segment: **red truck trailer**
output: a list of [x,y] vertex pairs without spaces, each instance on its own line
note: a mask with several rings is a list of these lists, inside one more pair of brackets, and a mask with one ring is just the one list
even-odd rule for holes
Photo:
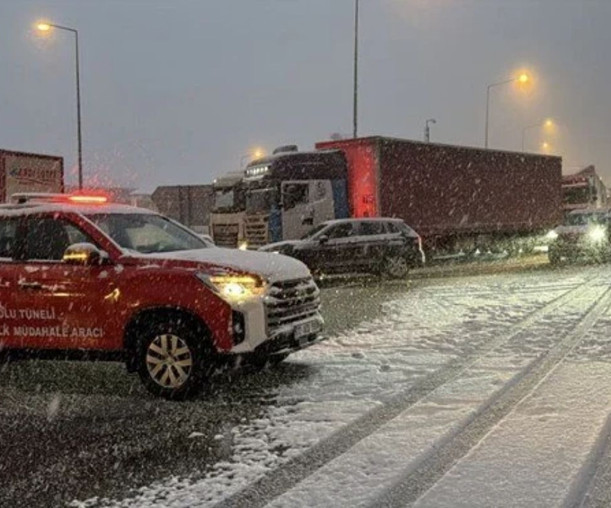
[[13,194],[25,192],[39,192],[60,193],[64,191],[64,180],[63,157],[4,150],[0,150],[0,202],[8,202]]
[[429,246],[446,246],[452,249],[464,240],[468,242],[480,238],[504,238],[543,232],[558,225],[562,219],[561,162],[560,157],[419,142],[408,140],[375,136],[371,137],[320,142],[316,144],[316,149],[339,149],[344,152],[348,165],[348,192],[352,217],[378,216],[400,217],[421,234]]

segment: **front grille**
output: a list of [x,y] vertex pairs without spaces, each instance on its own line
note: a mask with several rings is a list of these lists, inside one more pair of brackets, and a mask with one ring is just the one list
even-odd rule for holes
[[320,292],[313,279],[310,277],[306,278],[273,283],[265,298],[268,333],[272,333],[286,325],[314,316],[318,313],[320,306]]
[[249,246],[249,248],[255,248],[263,246],[269,243],[268,234],[268,218],[265,216],[253,216],[245,218],[245,236]]
[[233,248],[238,248],[239,224],[214,224],[212,233],[215,244],[220,247]]

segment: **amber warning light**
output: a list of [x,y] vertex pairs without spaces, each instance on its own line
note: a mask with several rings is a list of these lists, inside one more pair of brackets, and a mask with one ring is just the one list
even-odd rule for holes
[[108,197],[100,195],[86,195],[72,195],[68,196],[68,201],[78,204],[106,204],[108,201]]

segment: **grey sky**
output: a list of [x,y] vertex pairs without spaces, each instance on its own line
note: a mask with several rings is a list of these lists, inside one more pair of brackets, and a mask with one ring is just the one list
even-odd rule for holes
[[[305,149],[334,132],[351,133],[353,0],[60,0],[52,1],[0,0],[0,147],[64,155],[67,168],[73,168],[76,159],[73,52],[71,34],[57,33],[43,40],[34,33],[33,22],[41,18],[80,29],[85,181],[132,185],[149,190],[162,183],[209,183],[213,177],[238,167],[241,156],[257,145],[269,150],[278,145],[294,142]],[[490,140],[492,148],[520,149],[522,127],[550,116],[558,121],[557,133],[542,135],[537,128],[528,132],[528,147],[535,151],[544,137],[564,159],[566,171],[591,163],[611,182],[609,129],[611,125],[610,0],[361,0],[360,135],[377,134],[421,139],[425,118],[435,117],[439,123],[431,128],[433,141],[481,146],[483,141],[486,84],[512,76],[522,66],[532,70],[536,78],[531,91],[524,95],[510,86],[493,89]]]

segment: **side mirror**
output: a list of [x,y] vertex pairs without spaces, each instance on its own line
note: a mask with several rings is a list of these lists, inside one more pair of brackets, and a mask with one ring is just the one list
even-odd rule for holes
[[98,266],[104,263],[108,259],[108,255],[104,252],[99,250],[96,246],[90,243],[78,243],[69,246],[64,253],[62,261],[71,265],[92,266]]
[[326,235],[322,235],[318,238],[318,242],[322,245],[328,243],[329,239],[330,238]]

